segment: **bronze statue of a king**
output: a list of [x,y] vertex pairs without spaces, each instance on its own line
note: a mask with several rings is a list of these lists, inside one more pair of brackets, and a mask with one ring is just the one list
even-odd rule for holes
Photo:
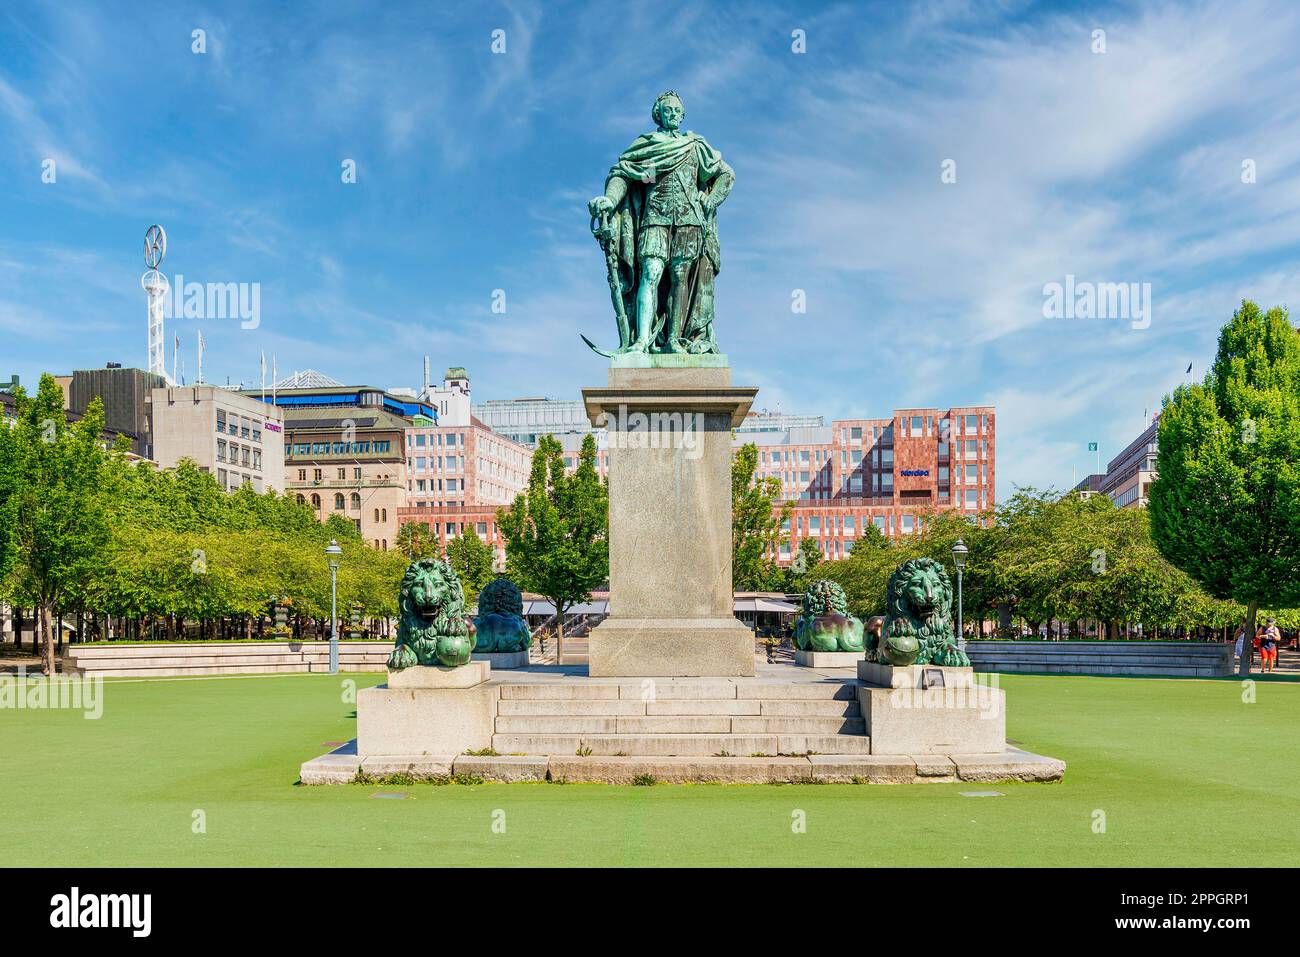
[[604,193],[588,202],[593,231],[604,252],[620,341],[614,353],[600,351],[584,336],[584,341],[602,356],[630,353],[669,353],[701,355],[720,352],[714,334],[714,280],[721,268],[715,211],[729,194],[735,178],[733,170],[701,135],[680,129],[685,113],[681,98],[671,90],[657,97],[650,114],[658,129],[640,136],[624,151],[607,176]]

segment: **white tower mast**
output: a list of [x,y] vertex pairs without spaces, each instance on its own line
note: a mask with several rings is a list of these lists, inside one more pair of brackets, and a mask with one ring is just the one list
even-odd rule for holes
[[164,320],[164,301],[169,291],[169,285],[165,276],[158,269],[166,253],[166,235],[162,225],[154,224],[147,229],[144,242],[144,253],[147,270],[141,280],[142,287],[147,294],[148,336],[148,371],[161,376],[170,383],[174,384],[166,372]]

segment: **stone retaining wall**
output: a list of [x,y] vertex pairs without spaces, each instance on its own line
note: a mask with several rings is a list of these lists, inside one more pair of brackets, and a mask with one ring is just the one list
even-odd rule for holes
[[1133,675],[1199,677],[1221,677],[1231,674],[1233,661],[1231,645],[1207,642],[1048,641],[1008,641],[976,640],[966,642],[966,650],[976,671],[1014,673],[1053,673],[1095,675]]
[[[328,673],[329,641],[251,641],[234,643],[181,643],[79,645],[73,644],[66,647],[63,658],[63,673],[111,677],[156,677],[231,674],[257,674],[311,672]],[[382,672],[394,645],[389,641],[340,641],[339,662],[341,671]]]

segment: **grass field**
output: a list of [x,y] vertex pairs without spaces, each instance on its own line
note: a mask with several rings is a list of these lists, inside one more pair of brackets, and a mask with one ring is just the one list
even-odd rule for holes
[[[105,681],[103,717],[87,721],[78,710],[0,710],[0,863],[7,865],[816,865],[1277,866],[1300,861],[1300,762],[1297,757],[1300,682],[1259,681],[1254,703],[1245,703],[1239,681],[1004,676],[1009,705],[1008,735],[1029,750],[1062,758],[1069,764],[1064,782],[1053,784],[816,785],[611,787],[603,785],[517,784],[305,787],[296,785],[299,763],[354,735],[353,705],[344,700],[339,677],[295,676]],[[1001,797],[963,797],[961,791],[1002,791]],[[360,687],[380,682],[382,675],[354,675]],[[195,812],[202,812],[205,833],[194,833]],[[791,827],[802,811],[803,834]],[[375,797],[405,791],[404,800]],[[1104,813],[1105,833],[1094,831]]]

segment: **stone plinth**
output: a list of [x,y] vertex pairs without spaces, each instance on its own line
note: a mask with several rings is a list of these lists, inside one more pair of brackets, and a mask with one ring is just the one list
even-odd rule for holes
[[447,756],[490,747],[494,729],[497,688],[486,681],[491,667],[485,662],[471,662],[465,666],[453,668],[419,666],[390,673],[389,684],[361,690],[357,695],[357,752],[362,761],[375,756]]
[[794,657],[796,666],[819,668],[852,668],[864,662],[864,652],[820,652],[813,650],[804,650],[796,649]]
[[589,634],[590,676],[746,676],[754,674],[754,635],[734,617],[731,560],[731,430],[744,420],[758,389],[732,387],[727,366],[701,367],[679,358],[677,363],[637,367],[611,367],[608,387],[583,389],[585,408],[594,426],[608,429],[610,580],[609,617]]
[[873,755],[963,755],[1002,753],[1005,749],[1005,693],[1001,688],[972,684],[925,690],[915,687],[863,687],[859,689],[860,707]]
[[481,661],[489,665],[494,669],[514,669],[527,667],[530,662],[529,650],[525,648],[517,652],[508,653],[502,652],[473,652],[472,661],[477,662]]
[[936,670],[942,673],[945,688],[968,687],[974,684],[973,667],[942,667],[935,665],[925,665],[895,666],[888,664],[867,661],[860,656],[856,665],[858,678],[869,685],[887,688],[923,688],[923,673],[927,670]]
[[458,689],[474,687],[484,682],[490,677],[491,665],[488,661],[473,660],[463,666],[452,667],[440,666],[418,666],[389,672],[388,687],[394,689]]

